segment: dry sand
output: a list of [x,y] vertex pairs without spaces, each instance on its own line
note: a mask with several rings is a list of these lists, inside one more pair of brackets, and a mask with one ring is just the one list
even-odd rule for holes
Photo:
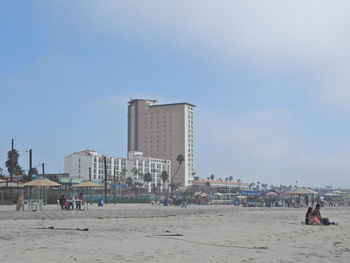
[[[350,262],[350,208],[321,208],[322,215],[338,222],[339,226],[308,226],[301,224],[305,213],[304,209],[280,208],[239,208],[231,206],[191,206],[187,208],[154,206],[142,204],[120,204],[116,205],[108,205],[102,208],[91,206],[88,211],[60,211],[54,206],[46,206],[42,212],[15,211],[15,206],[0,206],[0,263],[17,262],[174,262],[328,262]],[[52,226],[59,228],[88,228],[88,231],[40,229]],[[162,236],[162,235],[180,234],[184,236]]]

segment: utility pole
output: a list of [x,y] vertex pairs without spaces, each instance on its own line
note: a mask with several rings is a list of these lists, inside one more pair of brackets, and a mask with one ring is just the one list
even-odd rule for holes
[[[13,158],[14,144],[14,139],[12,139],[11,148],[11,157],[10,162],[12,168],[13,166]],[[12,170],[14,169],[10,169],[10,178],[12,183],[13,178],[13,174]]]
[[105,203],[106,205],[108,201],[107,198],[107,159],[105,155],[104,158],[104,162],[105,178],[105,184],[104,195]]
[[29,181],[33,180],[32,179],[32,149],[29,149],[29,171],[28,173]]
[[116,204],[116,168],[114,165],[114,204]]
[[[89,190],[90,194],[90,205],[92,205],[92,198],[91,191],[92,191],[90,186],[90,192]],[[89,167],[89,182],[91,182],[91,167]]]

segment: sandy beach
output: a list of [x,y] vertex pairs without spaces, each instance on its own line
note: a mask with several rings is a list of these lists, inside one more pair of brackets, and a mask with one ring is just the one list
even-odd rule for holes
[[[37,212],[22,211],[17,213],[14,206],[0,206],[0,257],[2,263],[15,262],[169,262],[336,262],[349,262],[350,252],[350,209],[342,207],[322,208],[322,215],[340,223],[336,226],[308,226],[301,224],[305,213],[304,209],[278,208],[239,208],[231,206],[202,206],[192,205],[185,209],[174,207],[153,206],[146,204],[113,204],[102,207],[91,206],[88,211],[60,211],[54,206],[45,206],[43,211]],[[73,230],[50,229],[41,229],[52,227],[57,228],[67,228]],[[89,228],[87,232],[73,229]]]

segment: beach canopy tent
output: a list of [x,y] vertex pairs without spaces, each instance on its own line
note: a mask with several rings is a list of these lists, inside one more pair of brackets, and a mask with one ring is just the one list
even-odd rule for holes
[[263,192],[262,191],[254,190],[244,190],[246,191],[241,191],[240,195],[247,196],[257,196],[262,195]]
[[301,188],[299,189],[298,189],[290,194],[294,195],[319,195],[319,193],[313,190],[306,188]]
[[342,191],[336,190],[338,191],[333,191],[332,194],[337,194],[342,196],[346,196],[350,194],[347,193]]
[[338,196],[340,196],[340,194],[332,193],[327,193],[323,196],[333,197]]

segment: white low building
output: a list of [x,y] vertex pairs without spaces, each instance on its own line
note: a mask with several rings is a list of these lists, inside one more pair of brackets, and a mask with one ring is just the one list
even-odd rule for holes
[[[140,152],[129,152],[128,159],[124,158],[106,157],[107,175],[108,181],[113,181],[114,175],[118,178],[123,178],[124,182],[129,176],[134,180],[132,181],[144,184],[143,176],[149,172],[152,176],[152,182],[148,183],[149,190],[156,187],[161,191],[167,186],[167,182],[163,184],[161,175],[165,171],[170,179],[171,173],[171,161],[157,158],[147,157]],[[64,171],[69,174],[69,177],[74,178],[80,178],[84,180],[88,180],[91,179],[92,181],[101,182],[105,179],[105,162],[104,164],[105,157],[97,152],[92,150],[86,150],[84,151],[76,152],[64,158]]]
[[249,190],[249,184],[241,182],[235,181],[230,181],[216,180],[203,179],[192,182],[195,185],[208,185],[213,188],[221,188],[232,189]]

